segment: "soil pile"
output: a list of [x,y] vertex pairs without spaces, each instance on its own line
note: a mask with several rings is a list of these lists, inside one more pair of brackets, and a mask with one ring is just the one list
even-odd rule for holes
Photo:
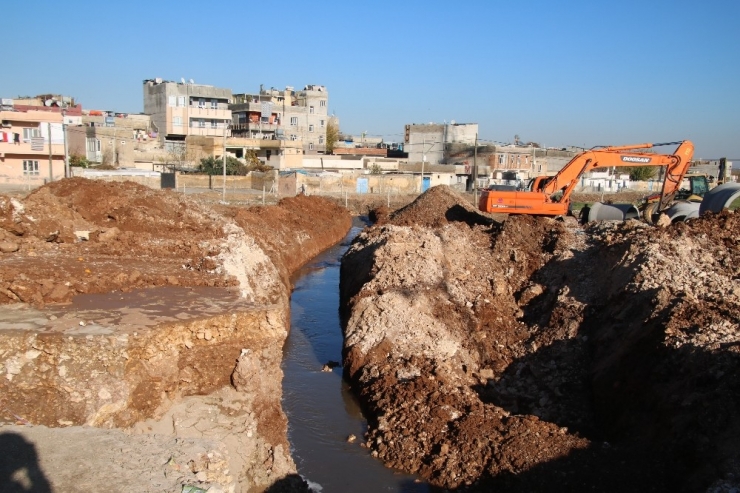
[[657,229],[636,223],[594,225],[585,230],[544,218],[511,215],[502,226],[475,219],[446,220],[450,209],[466,209],[446,187],[434,187],[406,209],[387,215],[388,220],[361,233],[343,259],[341,294],[350,305],[345,313],[345,370],[372,420],[366,444],[390,466],[417,473],[444,488],[569,491],[589,488],[604,491],[677,489],[693,491],[732,484],[739,452],[731,445],[737,437],[739,330],[740,312],[737,239],[740,228],[735,214],[704,217],[692,223]]
[[[318,197],[285,198],[275,206],[245,209],[220,205],[211,206],[175,192],[154,190],[128,182],[109,183],[77,178],[52,183],[22,198],[0,195],[0,376],[0,449],[5,454],[30,453],[41,467],[53,489],[88,491],[142,487],[174,492],[188,483],[217,491],[248,491],[289,484],[299,487],[286,436],[287,423],[280,404],[282,347],[289,328],[290,275],[305,262],[343,238],[352,223],[349,213],[334,202]],[[77,437],[95,449],[100,443],[127,456],[117,461],[114,454],[66,453],[69,437]],[[98,294],[87,302],[78,306],[77,294]],[[16,426],[12,424],[41,424],[55,428]],[[66,473],[80,462],[86,470]]]
[[[211,207],[176,192],[155,190],[130,182],[116,183],[74,178],[56,182],[36,190],[22,200],[0,194],[0,253],[4,268],[0,272],[0,303],[23,302],[41,306],[48,302],[68,302],[76,293],[99,293],[157,286],[241,286],[243,291],[252,294],[266,290],[259,283],[273,283],[265,277],[251,281],[242,275],[245,265],[234,265],[247,260],[228,259],[232,251],[241,250],[241,254],[254,253],[254,246],[263,249],[267,257],[254,261],[263,266],[256,271],[264,271],[267,260],[281,270],[281,279],[324,248],[330,246],[338,231],[349,228],[350,219],[346,211],[332,201],[316,197],[300,197],[284,199],[275,207],[256,207],[248,210],[224,207]],[[280,288],[274,285],[259,301],[264,302],[277,295]],[[336,217],[337,221],[316,221],[317,217]]]

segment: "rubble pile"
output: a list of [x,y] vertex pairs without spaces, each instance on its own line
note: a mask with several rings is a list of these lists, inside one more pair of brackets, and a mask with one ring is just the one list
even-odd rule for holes
[[737,448],[732,445],[738,426],[739,329],[738,218],[730,212],[660,229],[634,222],[590,225],[586,230],[545,218],[510,216],[502,225],[474,212],[448,187],[434,187],[402,211],[379,214],[383,221],[359,235],[343,259],[341,282],[345,336],[345,370],[371,421],[365,444],[390,466],[416,473],[439,487],[486,491],[496,487],[514,491],[594,489],[608,491],[677,489],[694,491],[737,482]]

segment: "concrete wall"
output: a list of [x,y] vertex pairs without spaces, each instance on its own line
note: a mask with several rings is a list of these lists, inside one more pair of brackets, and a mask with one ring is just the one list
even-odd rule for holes
[[[367,174],[362,172],[342,173],[325,172],[321,173],[296,173],[297,191],[304,189],[307,194],[316,194],[339,195],[347,193],[353,194],[358,192],[357,188],[358,180],[362,179],[367,180],[367,194],[408,194],[419,193],[421,189],[421,175],[387,174]],[[430,173],[423,176],[431,178],[430,186],[443,185],[457,185],[457,179],[454,173]]]
[[301,165],[297,168],[301,168],[309,170],[360,170],[364,169],[365,161],[362,156],[355,156],[344,158],[341,156],[325,155],[323,156],[303,156]]
[[404,150],[408,153],[408,162],[422,162],[425,155],[427,164],[442,164],[444,160],[444,148],[443,144],[444,134],[444,125],[438,124],[429,124],[419,125],[414,124],[406,126]]
[[[176,185],[178,189],[184,188],[218,189],[222,189],[224,181],[223,175],[196,175],[176,173]],[[241,176],[226,175],[226,189],[248,189],[252,188],[252,179],[251,175]]]

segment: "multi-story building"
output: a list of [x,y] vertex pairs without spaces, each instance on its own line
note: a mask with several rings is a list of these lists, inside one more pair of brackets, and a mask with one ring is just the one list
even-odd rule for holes
[[189,82],[172,82],[158,78],[143,80],[144,113],[151,116],[151,121],[159,139],[166,143],[182,143],[189,136],[224,137],[233,117],[229,106],[232,96],[231,90]]
[[23,109],[16,108],[11,100],[3,99],[0,109],[0,183],[26,183],[30,186],[38,186],[47,182],[63,178],[65,174],[65,154],[64,119],[61,111],[54,111],[35,109],[28,109],[24,104]]
[[91,110],[82,116],[82,124],[77,126],[68,126],[67,131],[69,156],[84,156],[91,162],[128,167],[134,166],[137,159],[141,159],[143,151],[162,146],[157,140],[152,138],[151,125],[151,120],[148,115],[128,114],[103,115],[101,111]]
[[409,163],[423,162],[430,164],[448,164],[448,148],[453,144],[474,145],[478,131],[478,123],[462,124],[452,122],[441,124],[410,124],[405,126],[404,149],[408,154]]
[[326,149],[326,130],[329,122],[328,109],[328,93],[325,86],[317,85],[308,85],[298,92],[288,85],[283,91],[272,88],[266,90],[261,87],[258,94],[235,94],[230,107],[233,119],[232,135],[254,139],[302,141],[304,154],[324,153]]

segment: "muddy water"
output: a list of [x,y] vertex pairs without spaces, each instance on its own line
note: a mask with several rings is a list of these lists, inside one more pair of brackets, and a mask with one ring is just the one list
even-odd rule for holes
[[[323,493],[346,492],[430,492],[429,487],[423,483],[417,483],[414,477],[394,472],[369,455],[368,450],[360,446],[366,427],[366,422],[349,388],[342,380],[340,367],[334,368],[332,372],[322,372],[322,366],[330,361],[341,362],[342,336],[339,318],[339,274],[340,260],[351,240],[365,225],[356,218],[352,230],[342,243],[323,253],[299,273],[295,280],[295,288],[291,298],[291,331],[284,350],[283,406],[288,416],[291,448],[299,473],[313,484],[317,484]],[[352,444],[346,440],[352,434],[358,439]]]

